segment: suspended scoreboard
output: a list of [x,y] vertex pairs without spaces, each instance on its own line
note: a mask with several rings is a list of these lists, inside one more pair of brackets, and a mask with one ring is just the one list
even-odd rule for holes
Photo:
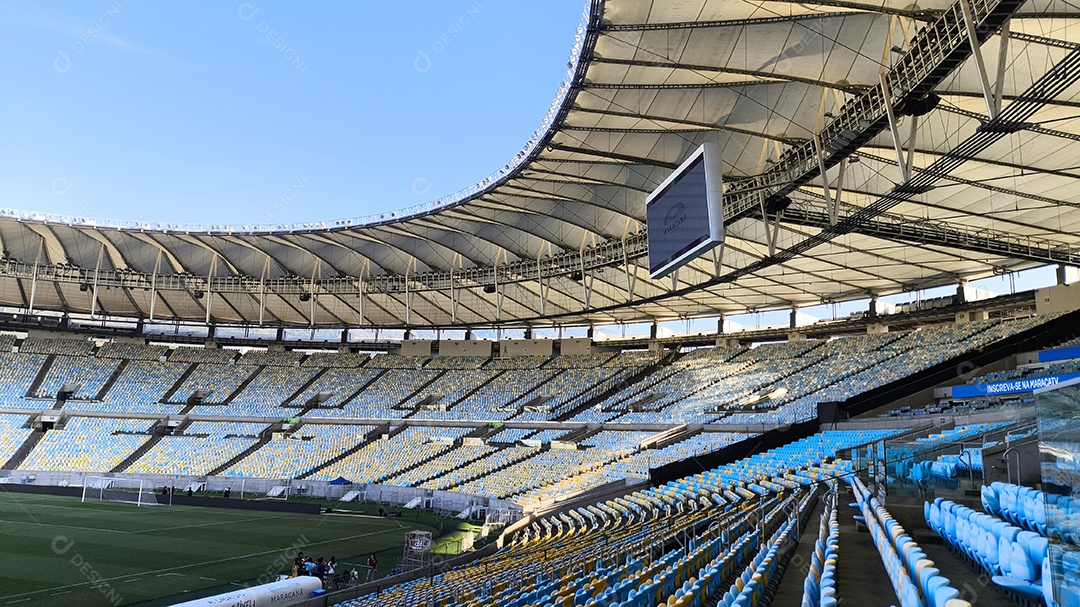
[[655,279],[666,276],[723,241],[722,172],[720,147],[714,143],[705,143],[692,154],[646,198],[646,204],[650,278]]

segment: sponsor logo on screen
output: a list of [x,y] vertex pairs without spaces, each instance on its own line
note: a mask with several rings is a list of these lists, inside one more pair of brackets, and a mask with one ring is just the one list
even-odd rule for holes
[[682,203],[676,203],[665,213],[663,232],[665,234],[669,234],[678,228],[687,219],[686,206]]

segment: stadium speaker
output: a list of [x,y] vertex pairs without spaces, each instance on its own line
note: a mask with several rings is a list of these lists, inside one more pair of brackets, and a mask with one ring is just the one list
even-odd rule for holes
[[89,291],[90,287],[87,283],[83,283],[79,285],[79,290],[83,292]]
[[576,281],[580,281],[583,279],[583,275],[581,271],[573,271],[569,276],[571,280]]
[[835,401],[824,401],[817,404],[818,422],[821,424],[834,424],[841,419],[840,403]]
[[299,296],[299,300],[302,302],[306,302],[310,301],[311,297],[309,293],[301,293]]
[[65,400],[71,397],[82,388],[82,384],[74,382],[67,382],[62,385],[58,391],[58,397]]
[[198,300],[203,298],[205,294],[203,290],[197,290],[193,292],[193,294],[194,298]]
[[483,290],[484,293],[489,294],[493,294],[496,292],[496,288],[494,284],[490,285],[484,285]]
[[187,404],[198,405],[203,403],[209,397],[213,390],[203,389],[196,389],[190,394],[186,400]]
[[899,114],[907,116],[924,116],[934,109],[940,102],[940,97],[932,92],[923,97],[909,97],[903,100],[896,109]]
[[767,199],[765,207],[767,214],[777,214],[787,209],[791,205],[792,201],[790,197],[786,196]]

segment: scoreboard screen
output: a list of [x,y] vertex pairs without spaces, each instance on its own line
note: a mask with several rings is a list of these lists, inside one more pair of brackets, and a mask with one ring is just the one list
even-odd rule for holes
[[722,184],[722,169],[719,146],[707,142],[692,154],[646,198],[646,218],[647,222],[650,278],[655,279],[665,276],[723,241]]

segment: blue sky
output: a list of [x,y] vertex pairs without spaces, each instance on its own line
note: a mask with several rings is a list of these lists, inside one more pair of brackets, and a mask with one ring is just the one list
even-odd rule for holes
[[85,2],[11,2],[0,5],[4,86],[0,88],[0,203],[2,207],[117,219],[197,223],[272,223],[343,218],[400,209],[420,204],[478,182],[513,158],[543,119],[563,78],[583,7],[582,0],[559,0],[531,3],[490,0],[369,3],[335,1],[307,4],[266,1],[155,3],[125,0]]
[[[353,217],[408,208],[472,185],[504,165],[520,150],[545,116],[563,78],[584,4],[582,0],[552,0],[528,3],[505,0],[467,0],[379,3],[332,1],[309,4],[257,1],[156,3],[127,0],[97,0],[85,2],[0,3],[0,48],[4,58],[0,91],[0,207],[103,218],[210,224],[280,223]],[[1023,273],[1014,283],[1017,291],[1053,283],[1052,268]],[[786,312],[741,317],[736,322],[750,326],[784,322]],[[1013,290],[1008,277],[992,277],[977,284],[1000,294]],[[952,288],[887,297],[890,303],[943,295]],[[866,308],[863,301],[836,307],[839,316]],[[808,313],[827,318],[835,311],[825,305]],[[703,321],[690,330],[713,330],[716,321]]]

